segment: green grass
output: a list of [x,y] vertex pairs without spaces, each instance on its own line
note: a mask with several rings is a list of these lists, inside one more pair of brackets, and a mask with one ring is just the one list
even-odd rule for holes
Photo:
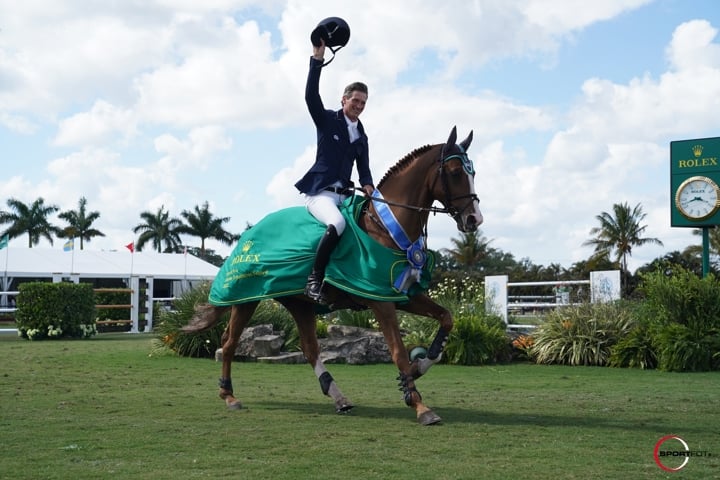
[[[403,405],[392,365],[357,366],[327,365],[343,391],[358,406],[351,415],[335,415],[331,401],[322,395],[309,365],[233,364],[235,389],[247,409],[230,413],[216,394],[220,365],[211,360],[150,355],[152,335],[104,334],[91,340],[27,342],[6,334],[0,336],[0,479],[85,479],[100,478],[166,479],[211,478],[268,479],[596,479],[720,478],[720,373],[683,374],[608,368],[543,366],[520,364],[485,367],[436,366],[417,384],[427,403],[445,420],[442,426],[424,428],[415,423],[413,411]],[[693,450],[709,451],[712,457],[692,458],[682,472],[664,473],[653,461],[654,444],[667,433],[681,436]]]

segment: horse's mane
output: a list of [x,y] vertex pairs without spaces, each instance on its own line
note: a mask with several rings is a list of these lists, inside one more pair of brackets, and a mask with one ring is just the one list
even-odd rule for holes
[[395,174],[405,169],[413,161],[420,156],[425,153],[433,147],[433,145],[425,145],[414,150],[398,161],[394,166],[390,167],[383,177],[377,185],[377,188],[380,188],[386,180]]

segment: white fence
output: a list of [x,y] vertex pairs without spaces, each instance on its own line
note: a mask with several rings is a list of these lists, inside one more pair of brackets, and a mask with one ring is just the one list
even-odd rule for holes
[[[508,309],[520,310],[525,309],[545,309],[574,304],[570,300],[570,287],[587,285],[589,289],[590,301],[594,303],[611,301],[620,299],[620,273],[617,269],[610,271],[595,271],[590,273],[590,279],[586,280],[523,282],[508,282],[508,275],[491,276],[485,277],[485,306],[487,311],[501,316],[509,329],[523,329],[534,328],[536,325],[518,324],[508,324]],[[513,287],[539,287],[542,286],[554,286],[555,295],[509,295],[508,290]]]

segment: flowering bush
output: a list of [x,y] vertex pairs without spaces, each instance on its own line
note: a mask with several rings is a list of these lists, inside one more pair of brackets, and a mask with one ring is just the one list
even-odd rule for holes
[[516,333],[511,343],[513,351],[513,358],[520,360],[529,360],[532,356],[531,352],[535,342],[532,335],[524,333]]

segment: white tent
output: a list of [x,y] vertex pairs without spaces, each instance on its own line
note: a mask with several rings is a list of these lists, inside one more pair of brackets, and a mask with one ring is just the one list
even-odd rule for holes
[[[70,250],[39,248],[5,248],[0,250],[0,311],[15,311],[12,307],[17,290],[10,290],[23,281],[48,279],[53,282],[70,281],[74,282],[93,281],[113,279],[120,281],[131,290],[131,311],[132,331],[138,331],[138,314],[140,306],[139,293],[142,285],[147,294],[148,310],[147,316],[148,328],[152,330],[152,302],[166,300],[180,294],[197,283],[213,280],[220,268],[189,254],[118,251]],[[155,285],[158,280],[170,286],[165,288],[163,297],[157,298]]]
[[66,252],[61,249],[35,248],[7,248],[0,251],[0,275],[13,278],[26,277],[39,278],[68,277],[91,278],[127,278],[134,276],[174,280],[212,280],[218,272],[218,267],[189,254],[142,252],[75,250]]

